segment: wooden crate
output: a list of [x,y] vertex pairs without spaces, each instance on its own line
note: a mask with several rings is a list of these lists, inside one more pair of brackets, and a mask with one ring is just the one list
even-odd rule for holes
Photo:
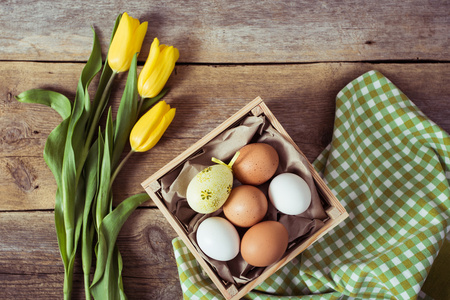
[[334,227],[345,219],[348,215],[346,211],[315,170],[313,166],[308,162],[308,166],[320,196],[324,203],[324,208],[328,217],[324,222],[325,225],[305,240],[293,247],[290,247],[279,261],[265,268],[261,275],[242,286],[238,287],[221,279],[213,268],[198,252],[188,236],[187,227],[178,220],[168,209],[161,193],[159,192],[161,188],[161,183],[160,179],[165,175],[184,164],[188,159],[198,152],[213,139],[221,133],[234,126],[245,117],[249,115],[259,116],[263,113],[270,123],[281,135],[288,142],[307,160],[305,156],[284,129],[259,96],[252,101],[223,123],[186,150],[181,154],[142,183],[142,185],[151,198],[183,241],[202,267],[226,299],[230,299],[234,300],[242,297],[299,254]]

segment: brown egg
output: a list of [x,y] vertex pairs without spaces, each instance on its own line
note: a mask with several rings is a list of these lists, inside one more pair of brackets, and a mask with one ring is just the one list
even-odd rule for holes
[[259,185],[269,180],[275,173],[278,167],[279,161],[279,157],[277,152],[271,145],[264,143],[253,143],[242,147],[239,151],[240,153],[233,166],[233,172],[236,178],[243,184],[255,185]]
[[288,231],[280,222],[274,221],[264,221],[252,226],[244,235],[241,241],[241,254],[244,260],[251,265],[258,267],[263,267],[268,266],[278,261],[282,257],[286,250],[288,243]]
[[233,188],[228,198],[223,206],[223,211],[227,219],[236,226],[243,227],[250,227],[263,219],[268,209],[268,202],[266,197],[262,191],[255,186],[247,185],[241,185]]

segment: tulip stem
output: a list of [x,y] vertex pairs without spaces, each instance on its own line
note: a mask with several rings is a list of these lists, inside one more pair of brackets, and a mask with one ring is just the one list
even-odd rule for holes
[[141,96],[140,101],[138,101],[138,105],[136,117],[136,121],[139,117],[141,108],[145,98]]
[[110,182],[109,190],[111,190],[112,186],[112,185],[114,181],[121,169],[134,152],[133,150],[130,150],[128,153],[120,163],[114,171],[111,177]]

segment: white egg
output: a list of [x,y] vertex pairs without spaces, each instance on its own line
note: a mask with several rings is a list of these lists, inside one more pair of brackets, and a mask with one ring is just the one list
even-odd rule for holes
[[197,242],[202,251],[208,256],[216,260],[223,261],[227,261],[233,259],[239,253],[240,245],[240,239],[236,228],[227,220],[221,217],[209,217],[202,222],[199,226],[196,234]]
[[269,190],[268,192],[271,203],[281,212],[288,215],[295,215],[300,214],[307,210],[311,203],[311,192],[306,182],[298,175],[291,173],[282,173],[273,178],[269,186]]

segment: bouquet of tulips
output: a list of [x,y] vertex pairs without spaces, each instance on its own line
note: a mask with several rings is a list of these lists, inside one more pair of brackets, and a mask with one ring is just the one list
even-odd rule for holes
[[[56,110],[64,120],[49,134],[44,151],[44,159],[55,177],[57,188],[55,199],[55,224],[59,247],[65,271],[64,282],[64,299],[71,299],[74,263],[78,247],[81,243],[81,255],[86,299],[126,299],[122,282],[122,259],[116,245],[118,233],[128,217],[138,206],[150,198],[144,193],[132,196],[124,200],[116,207],[112,206],[112,185],[117,175],[132,153],[146,151],[155,146],[174,118],[175,109],[161,99],[167,91],[164,86],[173,70],[179,55],[178,50],[172,46],[159,45],[159,41],[155,38],[151,46],[150,52],[143,68],[137,77],[137,58],[147,31],[147,22],[141,23],[124,12],[116,20],[107,57],[103,64],[100,44],[95,31],[92,52],[81,74],[73,102],[61,94],[50,90],[34,89],[22,93],[16,97],[19,102],[46,104]],[[111,90],[117,74],[123,72],[128,72],[126,83],[114,121],[110,107],[107,109]],[[101,70],[101,74],[95,94],[91,102],[88,90],[92,80]],[[132,149],[121,161],[122,153],[129,140]],[[94,254],[96,258],[95,271],[91,281],[90,275]],[[106,124],[102,127],[99,122],[104,111],[107,115]]]

